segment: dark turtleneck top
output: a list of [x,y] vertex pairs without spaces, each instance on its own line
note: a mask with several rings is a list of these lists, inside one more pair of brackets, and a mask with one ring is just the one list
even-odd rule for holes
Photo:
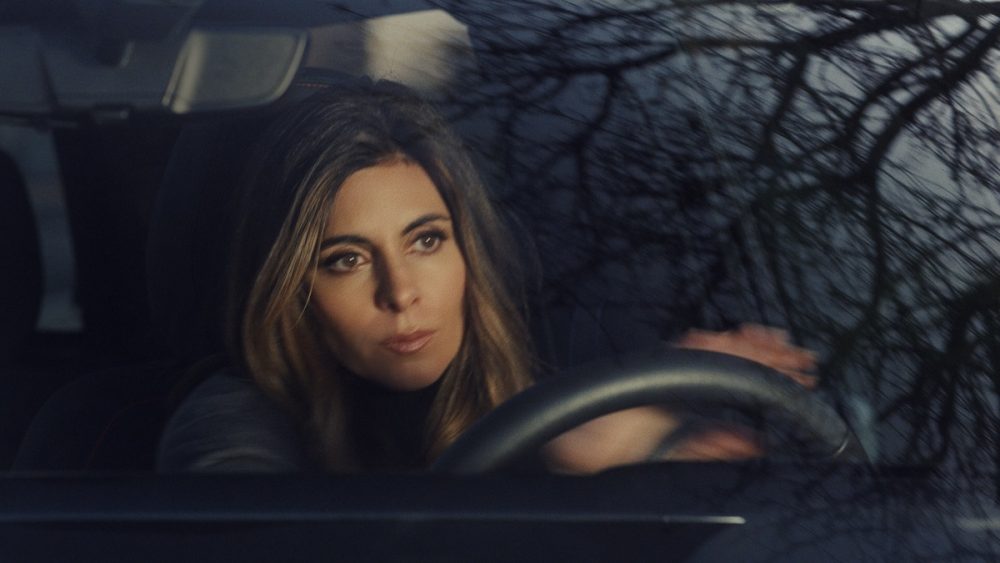
[[349,419],[349,432],[354,440],[353,446],[359,457],[363,467],[370,470],[409,470],[422,469],[427,465],[425,436],[429,411],[440,385],[439,381],[423,389],[414,391],[400,391],[388,389],[361,378],[354,378],[347,389],[350,408]]
[[[156,468],[162,472],[307,472],[319,470],[306,450],[306,441],[292,417],[261,391],[249,378],[241,376],[234,370],[226,369],[207,378],[185,398],[168,422],[161,440]],[[393,391],[356,377],[347,388],[349,432],[364,469],[393,471],[419,469],[426,466],[424,433],[429,409],[438,388],[437,383],[419,391]]]

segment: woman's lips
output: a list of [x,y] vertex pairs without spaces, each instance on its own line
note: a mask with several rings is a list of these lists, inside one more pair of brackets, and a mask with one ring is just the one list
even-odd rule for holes
[[426,346],[433,336],[434,331],[427,330],[392,336],[382,341],[382,345],[394,353],[402,355],[416,353]]

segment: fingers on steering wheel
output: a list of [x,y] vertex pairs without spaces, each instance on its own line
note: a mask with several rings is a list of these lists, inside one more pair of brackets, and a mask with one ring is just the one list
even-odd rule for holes
[[817,362],[816,352],[791,344],[788,332],[780,329],[753,324],[743,324],[735,332],[744,343],[755,347],[757,358],[752,355],[748,357],[771,367],[805,387],[811,389],[816,387],[818,383],[818,378],[808,372],[815,370]]
[[815,369],[817,362],[816,354],[810,350],[790,344],[788,333],[783,330],[755,324],[743,324],[733,331],[715,332],[696,330],[689,331],[675,344],[679,347],[719,352],[742,357],[768,366],[785,375],[806,388],[815,388],[818,383],[818,377],[807,373]]

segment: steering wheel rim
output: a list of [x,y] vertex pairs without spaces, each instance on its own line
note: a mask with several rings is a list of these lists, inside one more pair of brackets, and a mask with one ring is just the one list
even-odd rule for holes
[[699,402],[769,413],[791,420],[807,437],[815,458],[832,460],[864,453],[851,429],[832,406],[787,377],[761,364],[725,354],[695,350],[669,349],[651,355],[597,363],[582,367],[573,373],[544,380],[510,399],[472,426],[432,464],[431,471],[461,474],[483,473],[503,468],[529,452],[535,451],[553,438],[587,421],[615,411],[649,404]]

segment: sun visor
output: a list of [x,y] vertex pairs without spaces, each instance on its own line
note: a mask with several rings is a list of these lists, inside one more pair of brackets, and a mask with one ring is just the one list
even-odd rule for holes
[[211,31],[195,30],[190,33],[179,57],[163,102],[173,113],[186,113],[196,111],[225,110],[263,105],[273,101],[283,94],[290,84],[301,62],[306,47],[308,34],[302,30],[280,30],[268,29],[254,32],[222,30]]
[[120,43],[111,57],[100,42],[86,35],[48,33],[25,27],[0,27],[0,83],[0,114],[18,117],[71,118],[89,114],[98,120],[125,119],[135,113],[184,113],[241,109],[266,104],[283,95],[301,64],[308,40],[307,30],[291,28],[195,28],[186,33],[155,40],[137,40]]
[[459,76],[477,64],[468,27],[443,10],[431,9],[368,18],[358,21],[317,26],[311,29],[310,48],[303,67],[327,69],[354,75],[364,75],[376,79],[388,79],[403,83],[432,98],[451,87]]

